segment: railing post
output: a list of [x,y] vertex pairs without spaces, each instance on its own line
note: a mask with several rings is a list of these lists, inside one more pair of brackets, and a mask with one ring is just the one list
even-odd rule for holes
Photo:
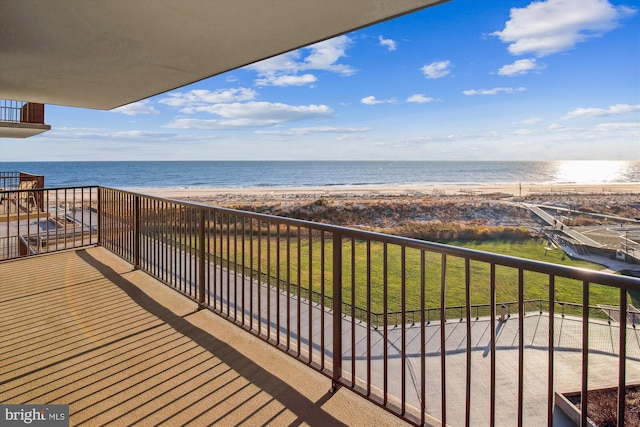
[[333,296],[332,300],[333,318],[333,370],[331,391],[336,392],[339,386],[342,375],[342,235],[338,232],[333,232]]
[[136,195],[134,197],[134,216],[133,220],[134,224],[134,246],[133,250],[134,254],[134,268],[139,270],[140,266],[140,248],[141,244],[140,227],[140,196]]
[[199,227],[198,250],[198,308],[203,309],[205,305],[205,282],[206,278],[205,273],[205,269],[206,265],[205,260],[205,209],[200,209]]
[[103,194],[102,196],[103,188],[98,186],[97,191],[97,245],[102,247],[102,233],[103,211],[103,204],[102,206]]

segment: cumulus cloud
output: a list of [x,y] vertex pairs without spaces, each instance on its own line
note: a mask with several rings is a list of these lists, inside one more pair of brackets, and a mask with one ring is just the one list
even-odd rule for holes
[[385,39],[381,36],[379,36],[378,39],[381,46],[386,47],[389,51],[393,51],[397,49],[397,42],[391,39]]
[[450,67],[451,65],[449,60],[444,61],[436,61],[422,67],[421,70],[424,74],[426,78],[434,79],[438,78],[442,78],[450,73]]
[[479,95],[495,95],[499,93],[507,93],[509,94],[517,92],[521,92],[527,90],[523,87],[514,88],[508,87],[499,87],[491,89],[467,90],[463,91],[463,94],[470,96]]
[[245,68],[256,72],[260,78],[255,81],[259,85],[287,86],[292,84],[299,85],[314,83],[318,79],[310,73],[298,77],[299,73],[312,70],[327,71],[347,76],[357,72],[353,67],[337,62],[346,55],[346,51],[352,42],[350,38],[344,35],[314,44],[310,46],[286,53],[246,66]]
[[395,99],[381,100],[378,99],[374,96],[368,96],[366,97],[361,99],[361,103],[368,105],[374,105],[386,103],[395,103],[396,101]]
[[306,127],[292,128],[285,130],[256,131],[257,134],[287,136],[302,136],[315,133],[337,133],[341,134],[367,132],[372,129],[368,127],[352,128],[321,126],[317,127]]
[[640,104],[636,105],[622,104],[617,104],[605,109],[597,108],[578,108],[568,113],[562,117],[562,120],[567,120],[581,118],[594,118],[607,116],[627,114],[640,111]]
[[640,123],[636,122],[629,123],[601,123],[597,125],[594,129],[598,131],[608,132],[609,131],[627,130],[632,131],[640,131]]
[[423,94],[413,94],[406,99],[406,102],[415,103],[429,103],[434,101],[435,99],[431,97],[428,97]]
[[132,116],[139,115],[156,115],[161,113],[152,106],[149,100],[142,100],[110,110],[112,112],[120,113]]
[[318,80],[315,75],[306,73],[302,75],[281,75],[271,74],[259,79],[254,80],[258,86],[278,86],[282,87],[287,86],[300,86],[309,84],[313,83]]
[[243,103],[215,104],[206,106],[194,107],[194,111],[207,113],[221,117],[221,119],[195,119],[179,118],[166,125],[166,127],[173,128],[225,129],[260,127],[272,126],[283,123],[330,116],[333,112],[327,105],[316,105],[296,106],[279,103],[261,102]]
[[240,101],[248,101],[254,99],[257,95],[254,90],[246,88],[232,88],[230,89],[220,89],[215,91],[203,90],[194,90],[184,93],[170,93],[167,98],[160,99],[158,102],[173,107],[182,107],[184,113],[190,113],[193,108],[209,104],[235,102]]
[[521,121],[522,124],[527,124],[529,125],[534,124],[538,124],[544,121],[545,120],[539,117],[530,117],[532,118],[528,118]]
[[522,75],[526,74],[531,71],[541,68],[536,62],[536,59],[523,59],[521,60],[517,60],[511,64],[505,65],[498,70],[498,75],[509,76]]
[[617,27],[620,20],[625,17],[635,14],[637,10],[624,6],[614,6],[607,0],[549,0],[545,1],[535,1],[523,8],[511,8],[510,17],[502,31],[497,31],[490,34],[509,44],[508,51],[515,55],[533,54],[540,57],[572,49],[576,44],[601,35]]

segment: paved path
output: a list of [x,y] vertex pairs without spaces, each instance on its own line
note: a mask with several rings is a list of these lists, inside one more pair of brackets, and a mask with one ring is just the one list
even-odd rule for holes
[[[409,413],[420,407],[421,385],[421,332],[425,335],[426,386],[424,391],[427,413],[436,419],[442,419],[441,402],[441,346],[439,321],[422,327],[418,325],[390,326],[386,331],[367,327],[365,323],[343,315],[343,376],[350,380],[354,371],[359,385],[366,387],[368,383],[373,394],[384,400],[383,390],[387,390],[387,400],[394,402],[405,393]],[[260,323],[260,329],[289,350],[310,349],[316,364],[323,357],[321,344],[324,340],[324,361],[333,362],[332,345],[333,314],[328,308],[323,309],[317,304],[309,305],[307,300],[256,282],[245,281],[245,306],[251,294],[255,308],[261,300],[261,313],[252,319],[255,324]],[[548,314],[535,311],[524,317],[525,367],[524,379],[525,419],[527,425],[542,425],[546,423],[547,370],[548,362]],[[517,416],[517,381],[519,328],[517,316],[496,324],[496,345],[496,402],[496,425],[512,425]],[[445,324],[445,335],[447,402],[447,423],[453,426],[464,425],[466,354],[466,321],[453,320]],[[490,320],[486,318],[471,321],[472,398],[471,402],[473,425],[487,425],[490,417],[489,395],[490,373]],[[554,336],[555,362],[555,390],[572,391],[580,388],[581,368],[581,319],[556,316]],[[594,320],[589,327],[590,368],[589,386],[608,386],[617,383],[618,326]],[[640,381],[640,330],[629,325],[627,336],[627,382]],[[229,276],[235,284],[234,275],[224,270],[217,275],[223,280],[219,293],[222,312],[242,321],[242,311],[234,312],[234,298],[242,293],[241,289],[227,293],[225,282]],[[402,388],[402,372],[404,368],[406,382]],[[245,325],[251,318],[245,311]],[[279,318],[276,313],[278,303],[281,309]],[[370,378],[366,367],[370,363]],[[403,340],[405,357],[403,361]]]

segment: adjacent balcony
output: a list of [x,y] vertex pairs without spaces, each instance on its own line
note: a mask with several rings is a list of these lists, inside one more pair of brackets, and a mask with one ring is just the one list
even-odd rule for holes
[[[445,425],[573,425],[556,404],[556,393],[577,391],[582,397],[578,422],[586,426],[589,389],[613,386],[618,391],[613,406],[618,420],[628,416],[631,407],[625,405],[625,389],[640,382],[640,320],[632,303],[640,294],[640,279],[522,259],[348,228],[194,204],[101,187],[2,191],[3,203],[21,206],[21,217],[0,222],[0,273],[2,290],[0,323],[3,343],[0,401],[11,403],[68,403],[73,424],[98,424],[117,419],[127,424],[169,422],[197,425],[224,422],[243,424],[292,423],[366,424],[373,413],[378,424]],[[307,383],[270,374],[270,366],[307,378]],[[380,407],[397,419],[377,418]],[[319,418],[302,416],[310,410]]]
[[52,126],[45,124],[44,111],[44,106],[43,104],[12,100],[0,99],[0,137],[13,138],[27,138],[50,130]]

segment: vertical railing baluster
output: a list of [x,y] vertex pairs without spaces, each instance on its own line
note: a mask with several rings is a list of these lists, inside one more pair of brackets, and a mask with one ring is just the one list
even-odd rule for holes
[[321,290],[320,295],[320,318],[321,322],[320,326],[321,332],[320,338],[321,342],[320,344],[321,350],[321,369],[324,370],[325,366],[325,300],[326,260],[326,256],[325,252],[326,248],[325,241],[325,233],[322,229],[320,238],[321,242],[321,246],[320,248],[321,254],[320,267],[321,271],[320,286]]
[[235,323],[238,319],[238,307],[242,306],[239,302],[238,293],[238,279],[239,275],[238,266],[239,266],[238,259],[238,215],[234,215],[233,226],[234,230],[233,237],[233,256],[234,264],[233,287],[233,293],[234,297],[233,304],[234,309],[233,312],[233,317]]
[[267,341],[269,342],[271,339],[271,222],[267,220],[266,224],[267,234],[267,242],[266,240],[267,248],[267,265],[266,269],[267,273],[266,299],[267,311],[266,315],[267,331]]
[[466,391],[465,414],[465,426],[469,427],[471,419],[471,370],[472,366],[471,353],[472,349],[471,344],[472,340],[471,315],[471,275],[470,262],[469,258],[465,258],[465,282],[466,334]]
[[198,264],[198,300],[199,308],[201,309],[205,307],[205,283],[206,279],[205,275],[206,267],[205,258],[206,254],[205,249],[205,210],[201,208],[199,211],[199,232],[198,247],[199,251]]
[[555,334],[555,276],[551,275],[549,277],[549,310],[548,355],[548,371],[547,406],[547,423],[548,427],[553,427],[554,395],[554,356]]
[[313,350],[314,346],[313,337],[313,286],[314,282],[313,277],[313,230],[310,226],[308,229],[308,265],[309,263],[308,272],[308,342],[308,363],[313,364]]
[[581,418],[580,425],[583,427],[587,427],[588,389],[588,360],[589,338],[589,282],[585,281],[583,284],[583,294],[582,317],[582,367],[581,390]]
[[[302,267],[301,236],[301,228],[298,226],[296,231],[297,235],[297,301],[297,349],[296,354],[298,358],[301,353],[301,340],[302,342],[301,333],[302,335],[301,326],[301,299],[302,277],[301,273]],[[309,302],[310,304],[310,297]]]
[[351,334],[351,376],[352,374],[351,388],[355,387],[356,383],[356,314],[355,310],[356,306],[356,251],[355,238],[352,236],[350,240],[351,246],[351,258],[350,262],[351,266],[351,287],[350,304],[351,308],[350,312]]
[[420,414],[421,425],[425,425],[426,411],[426,327],[426,321],[425,317],[426,305],[426,252],[421,249],[420,262],[420,383]]
[[241,283],[241,303],[239,307],[241,311],[241,315],[242,319],[241,324],[244,326],[246,323],[245,308],[246,304],[245,300],[246,296],[246,278],[247,274],[246,272],[245,253],[246,245],[245,247],[246,235],[246,218],[243,214],[241,217],[241,234],[242,232],[241,241],[241,273],[240,277]]
[[386,241],[383,244],[383,314],[382,312],[383,320],[383,405],[386,406],[388,401],[388,347],[389,343],[388,336],[388,245]]
[[287,224],[286,229],[286,298],[286,308],[285,312],[286,316],[286,348],[288,352],[290,350],[291,322],[291,315],[290,311],[291,305],[291,241],[291,234],[290,225]]
[[257,264],[258,280],[257,284],[258,288],[257,291],[257,295],[258,331],[257,329],[258,334],[261,334],[262,328],[262,286],[262,232],[262,220],[257,220],[258,226],[257,234],[258,238],[257,243]]
[[524,274],[523,269],[518,269],[518,302],[519,324],[518,367],[518,392],[517,396],[518,414],[518,427],[522,427],[523,423],[523,414],[524,410],[523,403],[524,373],[524,317],[525,313],[524,306]]
[[495,408],[496,385],[496,324],[495,326],[496,318],[496,277],[495,264],[491,263],[490,266],[490,330],[491,334],[490,349],[490,420],[489,425],[494,426],[495,424],[495,414],[496,406]]
[[279,222],[276,226],[276,285],[275,289],[276,307],[276,345],[280,346],[281,332],[280,326],[281,316],[281,300],[280,296],[281,276],[281,242],[280,225]]
[[342,283],[342,235],[338,232],[333,232],[333,255],[332,294],[333,324],[333,358],[332,362],[333,366],[332,379],[332,391],[336,392],[339,386],[342,376]]
[[[249,216],[249,269],[250,273],[249,280],[249,331],[253,330],[254,304],[254,278],[253,280],[254,271],[254,219]],[[258,280],[260,279],[259,270],[258,268]]]
[[140,268],[140,196],[134,196],[134,216],[133,221],[134,245],[133,249],[134,265],[135,270]]
[[446,325],[446,272],[447,256],[443,253],[441,257],[441,261],[440,286],[441,290],[440,299],[440,346],[441,378],[441,417],[442,425],[447,425],[446,402],[447,397],[446,388],[446,333],[445,329]]
[[620,309],[619,332],[618,378],[617,414],[618,426],[624,425],[625,418],[626,390],[626,349],[627,327],[627,290],[621,287],[620,292]]
[[225,254],[227,268],[226,273],[226,314],[227,318],[230,317],[231,312],[230,311],[231,290],[230,286],[231,278],[231,228],[231,214],[227,212],[226,217],[226,256]]
[[371,330],[372,326],[371,319],[371,289],[372,285],[371,280],[371,240],[367,238],[366,243],[366,324],[367,328],[366,337],[367,343],[366,347],[367,355],[366,380],[366,395],[370,397],[371,391]]
[[401,369],[401,415],[404,415],[406,411],[406,393],[407,383],[406,379],[407,357],[406,347],[407,343],[406,334],[406,284],[406,248],[403,244],[401,247],[401,326]]

